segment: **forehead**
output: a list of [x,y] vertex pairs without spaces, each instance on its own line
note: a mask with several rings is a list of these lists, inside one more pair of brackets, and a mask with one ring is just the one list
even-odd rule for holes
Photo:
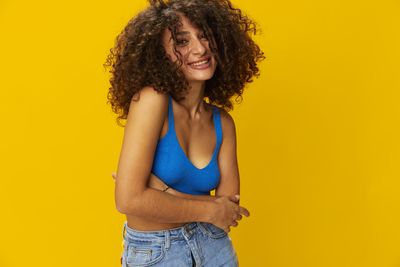
[[182,26],[178,29],[182,30],[187,29],[197,30],[197,26],[196,28],[192,23],[187,17],[183,15],[179,15],[180,19],[182,23]]
[[[178,31],[178,35],[182,35],[187,34],[191,32],[196,32],[200,30],[191,22],[189,18],[188,18],[182,14],[178,13],[178,15],[182,24],[183,25],[179,25],[177,29]],[[167,28],[165,29],[164,30],[163,39],[167,41],[170,40],[171,36],[171,33],[169,29]]]

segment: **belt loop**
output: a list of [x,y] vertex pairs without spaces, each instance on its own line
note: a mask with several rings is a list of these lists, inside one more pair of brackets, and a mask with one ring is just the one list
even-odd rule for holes
[[165,249],[168,249],[170,246],[170,232],[169,230],[165,230]]

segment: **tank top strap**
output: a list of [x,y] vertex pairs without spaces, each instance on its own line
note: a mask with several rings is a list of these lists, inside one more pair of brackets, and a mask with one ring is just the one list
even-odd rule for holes
[[215,106],[213,106],[213,107],[214,125],[216,133],[217,139],[217,145],[218,147],[221,145],[223,136],[222,127],[221,122],[220,113],[219,109]]

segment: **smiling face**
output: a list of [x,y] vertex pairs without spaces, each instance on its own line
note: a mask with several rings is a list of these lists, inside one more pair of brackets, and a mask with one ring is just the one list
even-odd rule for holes
[[[182,15],[180,15],[182,25],[179,29],[176,35],[176,50],[179,51],[182,56],[182,63],[181,69],[185,76],[188,82],[203,82],[212,78],[216,68],[217,63],[209,47],[209,42],[203,32],[194,26],[192,24],[189,19]],[[165,29],[162,40],[165,50],[171,61],[176,62],[177,57],[173,51],[174,40],[169,29]]]

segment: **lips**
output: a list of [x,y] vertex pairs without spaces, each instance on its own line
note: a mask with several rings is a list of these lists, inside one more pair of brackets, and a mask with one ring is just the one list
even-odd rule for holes
[[200,60],[188,63],[188,65],[199,65],[208,63],[210,61],[210,57],[205,57],[201,59]]

